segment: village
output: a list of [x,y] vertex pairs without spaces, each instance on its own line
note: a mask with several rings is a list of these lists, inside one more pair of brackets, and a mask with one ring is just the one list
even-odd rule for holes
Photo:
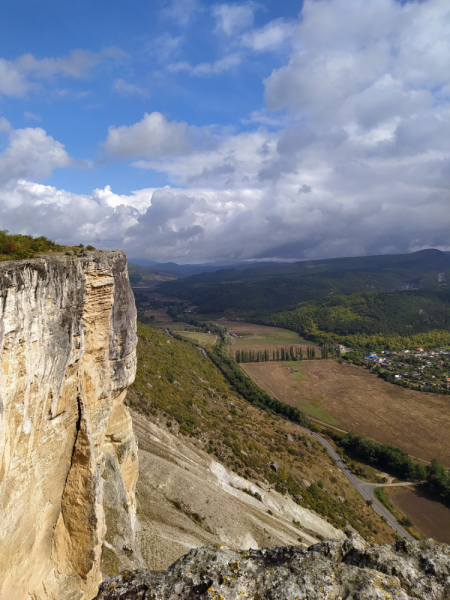
[[370,353],[361,360],[362,363],[389,381],[401,384],[411,388],[424,389],[428,391],[439,391],[435,387],[443,391],[450,390],[450,351],[437,349],[426,351],[422,347],[418,347],[413,350],[403,350],[398,352],[382,351],[378,354]]

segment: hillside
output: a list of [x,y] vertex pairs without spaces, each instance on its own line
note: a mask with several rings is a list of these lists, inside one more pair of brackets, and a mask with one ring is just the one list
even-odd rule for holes
[[[244,545],[256,543],[259,547],[283,543],[296,543],[320,536],[313,518],[306,524],[306,515],[315,513],[334,527],[359,531],[368,540],[387,541],[394,538],[394,533],[362,499],[315,440],[279,418],[251,406],[234,392],[210,360],[189,342],[179,341],[138,322],[138,365],[136,379],[127,396],[139,442],[141,471],[137,489],[141,552],[150,568],[165,568],[185,551],[186,544],[193,546],[215,541]],[[202,495],[195,492],[202,485]]]
[[362,347],[398,348],[423,345],[439,346],[450,344],[450,291],[443,287],[441,291],[357,293],[346,296],[338,295],[316,301],[301,303],[294,310],[277,313],[263,319],[266,324],[286,327],[295,331],[304,337],[318,341],[338,341],[346,344],[353,348]]
[[226,269],[210,273],[204,273],[160,285],[159,291],[166,294],[176,296],[198,307],[198,313],[225,314],[229,317],[249,318],[295,308],[298,303],[320,299],[333,294],[343,294],[410,289],[421,289],[439,290],[438,273],[444,273],[450,279],[450,254],[436,250],[424,250],[411,254],[348,258],[298,262],[289,264],[269,266],[254,266],[242,269]]

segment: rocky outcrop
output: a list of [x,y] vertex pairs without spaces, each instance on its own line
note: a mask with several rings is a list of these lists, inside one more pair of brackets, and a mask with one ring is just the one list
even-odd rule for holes
[[344,541],[327,541],[311,546],[306,551],[294,546],[266,548],[260,550],[236,551],[226,547],[207,546],[191,551],[164,572],[127,571],[103,583],[95,600],[196,600],[203,599],[240,600],[244,599],[263,600],[326,600],[376,600],[420,598],[424,600],[442,600],[450,598],[450,547],[430,540],[421,542],[400,541],[389,545],[371,546],[355,535]]
[[[133,548],[135,509],[135,488],[138,472],[136,443],[128,410],[122,402],[135,375],[136,317],[133,296],[129,285],[125,254],[118,252],[85,252],[78,256],[50,255],[35,259],[0,263],[0,507],[0,597],[5,600],[81,599],[93,597],[101,580],[101,560],[105,552],[115,552],[117,564],[126,565]],[[115,528],[106,542],[108,515],[113,511]]]

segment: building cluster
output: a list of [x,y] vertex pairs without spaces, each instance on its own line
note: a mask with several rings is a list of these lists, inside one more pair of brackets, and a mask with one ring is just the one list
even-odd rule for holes
[[412,350],[404,350],[397,352],[383,351],[379,353],[370,353],[362,359],[362,362],[372,366],[376,371],[384,371],[392,377],[396,382],[405,381],[412,387],[439,387],[445,389],[450,389],[450,351],[444,350],[433,350],[425,351],[423,348],[419,347]]

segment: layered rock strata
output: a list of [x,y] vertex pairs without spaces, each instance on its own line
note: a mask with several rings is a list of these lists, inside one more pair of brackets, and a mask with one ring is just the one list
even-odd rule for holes
[[127,571],[103,583],[95,600],[220,600],[269,600],[408,600],[414,598],[425,600],[447,600],[450,596],[450,547],[430,540],[421,542],[400,541],[389,545],[371,546],[355,535],[346,541],[326,541],[312,546],[305,550],[292,546],[267,548],[259,550],[237,551],[222,546],[207,546],[191,551],[164,572]]
[[101,559],[107,530],[104,505],[114,512],[118,530],[114,532],[117,543],[130,554],[133,548],[135,512],[135,486],[138,474],[137,449],[129,412],[122,402],[135,375],[136,318],[134,302],[128,279],[125,254],[118,252],[85,252],[80,256],[50,255],[35,259],[0,263],[0,546],[0,597],[5,600],[84,599],[94,595],[101,580]]

